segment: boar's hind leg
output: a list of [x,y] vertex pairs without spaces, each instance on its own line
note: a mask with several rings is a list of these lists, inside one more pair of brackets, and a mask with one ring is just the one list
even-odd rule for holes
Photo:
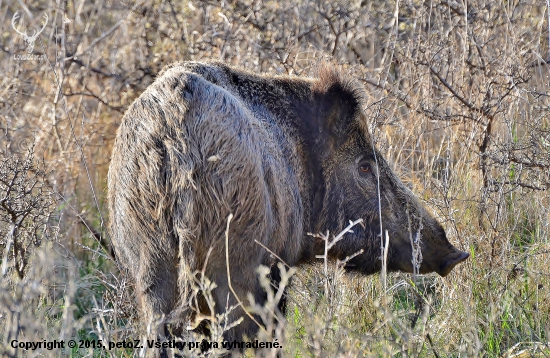
[[[142,259],[140,264],[139,271],[136,276],[136,291],[145,325],[163,323],[156,328],[151,326],[149,332],[157,332],[158,338],[167,338],[174,334],[179,333],[174,331],[180,329],[174,319],[169,319],[171,327],[167,327],[162,320],[169,316],[176,305],[178,296],[176,256],[174,252],[173,257],[166,257],[162,260],[157,258],[156,255],[149,255],[147,259]],[[163,256],[169,254],[168,252],[163,252]]]

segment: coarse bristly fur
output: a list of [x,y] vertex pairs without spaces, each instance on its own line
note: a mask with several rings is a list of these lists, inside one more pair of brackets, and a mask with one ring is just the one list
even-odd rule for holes
[[[351,220],[362,218],[365,226],[357,227],[331,250],[331,257],[343,259],[362,249],[363,253],[348,262],[348,269],[370,274],[380,270],[380,232],[387,229],[390,237],[388,269],[413,271],[411,237],[418,234],[423,257],[419,272],[437,272],[444,276],[469,255],[450,245],[442,227],[399,180],[372,144],[363,110],[365,96],[363,86],[332,64],[321,65],[315,78],[259,75],[217,62],[181,62],[166,67],[154,82],[128,109],[118,131],[109,172],[110,231],[118,260],[134,278],[144,324],[162,315],[182,324],[188,317],[187,305],[194,273],[204,267],[208,250],[212,250],[205,268],[207,277],[218,285],[213,291],[217,312],[237,303],[228,286],[225,251],[225,230],[229,213],[235,215],[229,227],[229,263],[233,289],[244,300],[250,292],[259,304],[265,299],[255,270],[260,265],[275,267],[276,260],[257,240],[291,266],[310,261],[323,250],[324,243],[307,236],[307,232],[339,232]],[[246,315],[244,321],[226,333],[227,340],[254,336],[258,328]],[[231,320],[245,315],[240,308],[231,313]]]

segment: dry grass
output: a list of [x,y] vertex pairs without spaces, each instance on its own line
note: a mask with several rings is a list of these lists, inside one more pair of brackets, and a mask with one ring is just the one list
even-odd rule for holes
[[[284,356],[427,356],[550,357],[550,169],[549,4],[537,0],[407,1],[291,1],[235,0],[231,1],[49,2],[39,0],[27,3],[9,1],[0,3],[0,37],[0,242],[2,266],[0,292],[0,356],[133,356],[141,352],[130,348],[14,351],[9,342],[80,339],[119,341],[136,338],[143,333],[135,315],[131,285],[110,256],[105,205],[106,172],[116,128],[126,107],[152,82],[162,66],[176,60],[215,58],[259,72],[307,74],[321,58],[330,58],[349,68],[364,82],[370,96],[366,110],[378,145],[394,168],[444,224],[452,243],[472,255],[447,278],[390,274],[385,278],[347,275],[336,264],[302,267],[294,275],[286,323],[269,327],[265,337],[274,335],[284,345]],[[18,30],[31,34],[47,13],[49,19],[32,52],[43,60],[21,60],[28,46],[11,25],[15,11],[19,11]],[[268,308],[252,307],[268,323],[274,316]],[[218,338],[229,323],[218,317]],[[273,308],[277,298],[277,290],[267,305]],[[9,185],[17,172],[20,186]]]

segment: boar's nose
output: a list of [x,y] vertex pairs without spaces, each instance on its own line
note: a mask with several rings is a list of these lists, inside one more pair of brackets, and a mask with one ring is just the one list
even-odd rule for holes
[[448,254],[444,259],[442,264],[436,272],[441,276],[444,277],[449,274],[456,265],[464,261],[469,257],[469,253],[455,249],[452,253]]

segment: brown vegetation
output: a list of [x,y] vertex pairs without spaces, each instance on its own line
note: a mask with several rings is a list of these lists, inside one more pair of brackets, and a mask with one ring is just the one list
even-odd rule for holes
[[[28,200],[46,194],[46,199],[28,207],[37,221],[24,221],[17,234],[7,207],[0,208],[0,241],[3,270],[0,287],[0,355],[23,355],[8,346],[11,339],[40,341],[74,337],[117,341],[134,337],[139,330],[134,319],[132,288],[110,257],[105,222],[106,174],[115,132],[128,105],[151,84],[163,65],[179,60],[216,59],[257,72],[306,75],[325,56],[340,63],[364,83],[367,94],[365,111],[376,143],[396,171],[443,224],[452,243],[471,254],[471,259],[447,277],[395,275],[364,278],[343,276],[337,266],[310,267],[296,272],[285,331],[273,323],[267,330],[284,342],[284,355],[339,356],[393,355],[430,356],[512,356],[522,354],[549,355],[550,307],[549,234],[550,208],[550,124],[548,4],[540,1],[338,1],[176,1],[145,2],[29,2],[4,1],[1,8],[0,150],[8,179],[21,172],[21,188],[38,181],[33,190],[13,194],[14,186],[0,184],[0,200]],[[18,10],[17,29],[30,35],[41,28],[46,13],[48,22],[35,42],[32,54],[39,58],[24,60],[29,46],[11,24]],[[29,243],[31,228],[41,246],[25,244],[25,253],[17,252],[12,242]],[[34,149],[34,172],[25,161],[29,147]],[[128,356],[138,351],[119,349],[109,353]],[[269,313],[257,306],[257,314],[270,323]],[[272,304],[280,291],[275,290],[267,304]],[[48,192],[56,209],[50,212]],[[219,319],[221,333],[228,327]],[[50,354],[46,350],[28,354]],[[207,289],[209,282],[197,282]]]

